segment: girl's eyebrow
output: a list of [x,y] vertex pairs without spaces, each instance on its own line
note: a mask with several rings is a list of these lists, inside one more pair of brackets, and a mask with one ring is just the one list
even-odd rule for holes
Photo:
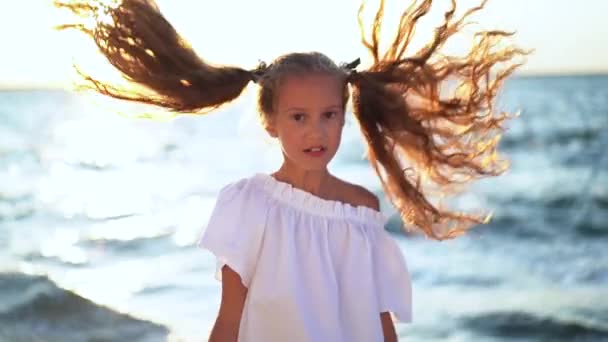
[[308,108],[298,107],[290,107],[285,110],[290,111],[295,111],[293,110],[300,111],[306,111],[307,109]]
[[[304,111],[308,110],[308,108],[300,107],[290,107],[285,110],[290,111],[296,110],[299,111]],[[337,105],[332,105],[325,107],[325,109],[329,109],[340,108],[340,106],[336,104]]]

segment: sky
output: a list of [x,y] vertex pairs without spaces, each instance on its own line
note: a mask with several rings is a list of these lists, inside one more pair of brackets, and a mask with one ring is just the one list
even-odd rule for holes
[[[302,1],[280,0],[223,0],[219,1],[199,0],[157,0],[160,9],[174,26],[204,59],[213,63],[238,65],[247,68],[253,68],[259,60],[268,61],[284,53],[296,51],[322,51],[337,62],[351,61],[360,56],[365,62],[369,55],[360,42],[356,16],[360,0],[312,0]],[[604,16],[608,11],[608,0],[588,0],[577,2],[566,0],[490,0],[484,11],[472,18],[484,29],[516,30],[515,42],[521,47],[535,49],[520,72],[524,74],[608,73],[608,25]],[[95,49],[84,36],[68,32],[56,32],[52,27],[67,20],[67,13],[53,7],[50,0],[22,0],[0,5],[0,87],[53,87],[67,84],[76,77],[72,67],[73,60],[94,70],[106,70],[107,64],[95,54]],[[433,13],[416,31],[416,41],[422,44],[432,32],[434,19],[439,19],[448,0],[435,0]],[[399,12],[409,3],[401,0],[387,0],[385,37],[390,40]],[[376,10],[377,0],[367,0],[366,19],[371,18]],[[471,0],[457,0],[462,10],[479,2]],[[454,49],[464,49],[468,41],[462,38]]]

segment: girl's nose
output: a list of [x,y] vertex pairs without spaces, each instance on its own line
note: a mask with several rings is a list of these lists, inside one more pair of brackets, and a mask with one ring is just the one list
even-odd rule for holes
[[308,132],[308,134],[311,139],[312,140],[317,139],[321,139],[325,138],[325,137],[327,130],[326,124],[321,120],[315,120],[310,126]]

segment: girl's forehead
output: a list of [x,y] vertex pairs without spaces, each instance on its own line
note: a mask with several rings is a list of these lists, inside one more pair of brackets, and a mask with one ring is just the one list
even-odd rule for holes
[[311,74],[309,75],[299,75],[287,76],[281,81],[276,94],[277,96],[276,100],[278,110],[284,110],[290,107],[298,107],[302,108],[315,107],[327,107],[341,104],[342,100],[344,83],[338,76],[322,74]]

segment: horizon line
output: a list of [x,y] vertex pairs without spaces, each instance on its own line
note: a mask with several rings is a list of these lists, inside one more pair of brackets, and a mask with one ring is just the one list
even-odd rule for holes
[[[537,78],[568,77],[578,77],[601,76],[608,76],[608,70],[572,70],[570,71],[526,71],[513,74],[510,78],[514,79]],[[0,81],[0,91],[41,91],[66,90],[70,90],[68,84],[52,83],[54,82],[35,84],[37,83],[28,83],[4,84]]]

